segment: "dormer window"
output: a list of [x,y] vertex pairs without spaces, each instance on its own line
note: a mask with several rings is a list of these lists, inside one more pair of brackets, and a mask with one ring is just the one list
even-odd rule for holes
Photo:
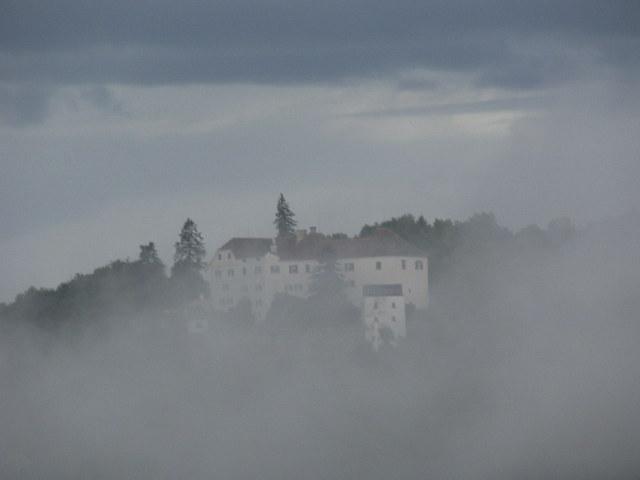
[[280,267],[277,265],[273,265],[270,267],[270,271],[272,274],[276,274],[280,272]]
[[416,260],[415,263],[415,270],[422,270],[424,269],[424,265],[422,261],[420,260]]
[[297,274],[298,272],[298,265],[296,264],[291,264],[293,265],[289,265],[289,273],[292,274]]
[[346,262],[344,266],[345,267],[345,271],[350,272],[354,271],[354,263],[350,262]]

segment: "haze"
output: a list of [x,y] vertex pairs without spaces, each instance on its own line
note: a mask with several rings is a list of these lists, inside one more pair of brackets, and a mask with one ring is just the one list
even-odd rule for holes
[[[640,1],[546,0],[315,1],[272,0],[168,1],[3,0],[0,11],[0,479],[206,479],[637,479],[640,475],[640,296]],[[285,194],[301,227],[357,236],[362,226],[410,213],[433,219],[453,219],[463,232],[434,255],[429,308],[408,319],[408,337],[392,349],[370,350],[358,326],[335,314],[309,328],[309,321],[335,305],[318,303],[315,311],[272,313],[265,325],[235,324],[219,312],[207,319],[211,327],[201,336],[189,335],[190,308],[157,301],[131,313],[127,288],[106,283],[73,296],[28,287],[52,288],[117,259],[137,268],[138,246],[154,241],[163,262],[170,267],[180,226],[190,216],[203,234],[208,255],[231,237],[273,236],[274,207],[280,191]]]
[[52,285],[113,259],[134,255],[129,246],[154,238],[163,257],[169,260],[174,236],[187,215],[197,220],[211,250],[232,235],[269,234],[274,194],[285,190],[304,225],[355,234],[363,223],[411,211],[434,217],[465,218],[478,211],[493,211],[502,223],[517,228],[567,214],[580,225],[638,207],[640,97],[638,91],[640,9],[636,1],[540,1],[318,2],[262,1],[110,2],[5,0],[0,21],[0,225],[0,300],[7,301],[30,285]]

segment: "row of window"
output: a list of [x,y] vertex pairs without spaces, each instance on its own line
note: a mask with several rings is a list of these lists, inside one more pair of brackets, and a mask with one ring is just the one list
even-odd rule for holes
[[[351,272],[355,271],[355,264],[352,262],[348,262],[344,264],[344,272]],[[288,266],[289,274],[295,274],[299,273],[299,266],[296,264],[292,264]],[[414,263],[414,270],[424,270],[424,264],[422,260],[416,260]],[[270,265],[270,274],[280,274],[280,265]],[[257,265],[254,268],[254,274],[262,274],[262,266]],[[235,269],[227,269],[227,277],[233,277],[235,274]],[[214,273],[216,278],[221,278],[223,274],[222,270],[217,269]],[[305,264],[305,273],[312,273],[312,268],[310,264]],[[382,261],[376,261],[375,266],[376,270],[382,270]],[[403,259],[401,262],[402,271],[407,269],[407,261]],[[247,275],[247,268],[242,266],[242,274]]]
[[[424,264],[422,260],[417,260],[414,262],[414,266],[415,270],[424,270]],[[402,261],[401,259],[401,266],[402,270],[406,270],[407,268],[407,261],[403,259]]]
[[[379,305],[377,301],[375,301],[373,307],[373,309],[378,309]],[[394,302],[391,303],[391,308],[394,309],[396,308],[396,303]]]

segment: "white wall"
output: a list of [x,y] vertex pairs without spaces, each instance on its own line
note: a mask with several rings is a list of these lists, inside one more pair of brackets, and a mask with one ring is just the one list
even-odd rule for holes
[[380,342],[380,330],[385,327],[389,328],[393,334],[395,338],[402,338],[406,336],[406,327],[405,300],[403,296],[378,296],[376,297],[364,297],[363,302],[363,317],[366,329],[365,334],[368,340],[377,348]]
[[[341,259],[340,264],[353,263],[355,269],[351,272],[343,272],[346,281],[352,281],[356,286],[347,290],[354,305],[362,306],[362,286],[369,284],[401,284],[403,288],[403,293],[406,303],[411,303],[418,308],[426,308],[428,304],[428,262],[426,257],[392,257],[370,257],[351,259]],[[415,261],[422,262],[423,270],[415,270]],[[377,261],[381,263],[381,270],[376,269]],[[403,259],[405,263],[405,269],[401,268]]]
[[[312,272],[318,264],[316,260],[282,261],[276,255],[269,253],[260,259],[250,258],[242,260],[236,259],[230,251],[218,250],[210,263],[208,275],[212,291],[212,306],[216,309],[226,310],[237,304],[243,298],[249,299],[255,316],[258,321],[264,319],[273,298],[278,292],[303,297],[308,296],[311,279],[311,273],[306,271],[307,264]],[[363,308],[362,286],[369,284],[386,284],[397,283],[402,285],[405,303],[411,303],[418,308],[426,308],[428,304],[428,262],[426,257],[411,257],[387,256],[346,259],[340,259],[338,265],[347,285],[346,292],[351,302],[359,308]],[[289,266],[297,265],[298,273],[290,273]],[[271,273],[271,266],[279,266],[279,273]],[[422,262],[423,269],[415,270],[416,262]],[[353,271],[346,271],[347,264],[353,264]],[[261,268],[261,273],[256,273],[255,267]],[[375,268],[379,261],[381,269]],[[229,275],[229,270],[233,270],[233,276]],[[216,271],[221,273],[216,277]]]

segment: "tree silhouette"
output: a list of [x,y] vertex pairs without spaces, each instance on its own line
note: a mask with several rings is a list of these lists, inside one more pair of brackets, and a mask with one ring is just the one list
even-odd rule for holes
[[285,237],[294,234],[294,230],[297,223],[294,218],[295,215],[289,206],[283,194],[281,193],[277,204],[276,215],[274,221],[278,234],[278,237]]
[[208,294],[207,282],[203,278],[201,273],[205,266],[204,262],[204,258],[206,254],[202,235],[198,230],[194,221],[188,218],[183,226],[179,236],[179,240],[175,245],[174,264],[172,268],[171,277],[172,286],[178,302],[183,301],[189,301]]
[[172,276],[181,274],[187,272],[200,272],[204,267],[204,258],[206,254],[202,235],[198,230],[194,221],[188,218],[184,224],[179,235],[179,241],[175,243],[174,264],[172,268]]

